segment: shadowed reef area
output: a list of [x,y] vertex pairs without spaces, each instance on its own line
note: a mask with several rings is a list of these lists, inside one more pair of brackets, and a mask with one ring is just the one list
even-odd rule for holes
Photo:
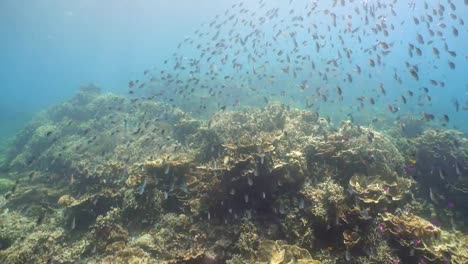
[[180,110],[156,101],[131,100],[111,94],[102,93],[92,85],[85,87],[73,98],[37,115],[5,149],[0,159],[0,259],[4,263],[318,263],[416,263],[423,259],[428,263],[468,263],[468,239],[466,222],[468,218],[468,140],[458,131],[424,127],[417,118],[406,117],[407,128],[421,132],[415,133],[390,126],[384,130],[356,125],[349,121],[334,125],[316,113],[289,108],[280,104],[270,104],[264,108],[249,108],[215,113],[209,120],[199,120]]

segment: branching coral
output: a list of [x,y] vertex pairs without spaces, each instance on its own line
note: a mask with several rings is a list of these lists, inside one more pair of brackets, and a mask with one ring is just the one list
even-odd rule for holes
[[315,240],[314,231],[313,233],[312,224],[309,218],[300,214],[297,209],[288,213],[285,218],[282,222],[282,232],[284,232],[288,242],[303,247],[310,249],[314,248]]
[[236,244],[237,249],[244,255],[249,255],[247,254],[255,253],[254,252],[258,246],[258,236],[256,227],[251,223],[247,222],[244,222],[240,227],[240,232],[239,237]]
[[339,215],[345,206],[344,202],[346,198],[343,187],[334,182],[330,177],[325,182],[320,183],[316,186],[312,186],[311,184],[305,184],[301,192],[304,197],[305,205],[305,211],[310,213],[319,220],[324,222],[327,221],[329,216],[335,215]]

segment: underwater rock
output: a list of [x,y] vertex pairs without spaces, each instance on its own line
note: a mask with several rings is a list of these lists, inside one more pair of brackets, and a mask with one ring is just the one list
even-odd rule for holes
[[101,89],[97,86],[93,84],[88,84],[82,85],[79,87],[79,91],[75,97],[71,99],[71,102],[78,105],[85,105],[92,101],[93,99],[101,94]]

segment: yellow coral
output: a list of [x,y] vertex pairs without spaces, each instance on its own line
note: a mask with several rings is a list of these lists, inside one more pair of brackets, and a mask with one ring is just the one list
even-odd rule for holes
[[64,195],[60,197],[57,203],[62,206],[67,207],[71,206],[76,200],[71,196],[69,195]]
[[349,230],[345,230],[343,233],[344,243],[346,247],[347,248],[349,249],[354,247],[359,243],[361,238],[359,234],[353,231]]
[[265,264],[284,264],[291,263],[314,264],[320,264],[321,262],[317,260],[312,259],[311,254],[305,249],[292,245],[283,244],[280,242],[269,240],[265,240],[260,243],[259,248],[256,254],[254,263]]
[[399,216],[394,215],[389,213],[383,213],[382,217],[390,233],[397,237],[401,243],[406,244],[412,243],[415,239],[419,240],[423,243],[429,243],[431,239],[435,238],[440,236],[441,230],[426,220],[410,213]]
[[448,253],[450,256],[450,262],[456,264],[467,263],[468,259],[468,244],[465,242],[468,241],[468,237],[460,232],[448,232],[432,225],[429,221],[412,214],[408,214],[397,216],[386,212],[382,217],[386,226],[389,231],[401,245],[407,247],[420,251],[425,258],[436,262],[438,261],[443,262]]
[[409,193],[412,181],[408,179],[399,177],[388,177],[384,178],[380,176],[367,176],[359,174],[355,174],[349,181],[350,186],[356,194],[359,199],[365,203],[372,203],[376,204],[382,201],[397,201],[403,199],[405,194]]

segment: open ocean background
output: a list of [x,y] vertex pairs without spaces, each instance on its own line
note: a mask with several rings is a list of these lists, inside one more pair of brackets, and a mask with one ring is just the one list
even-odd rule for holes
[[[217,14],[221,14],[239,1],[180,0],[176,1],[115,0],[95,1],[90,0],[70,1],[46,0],[1,0],[0,5],[0,49],[1,53],[0,68],[1,93],[0,100],[0,138],[11,137],[36,113],[75,94],[81,84],[94,83],[104,90],[122,94],[126,93],[128,80],[141,76],[144,69],[159,65],[173,53],[179,43],[194,32],[203,23],[209,23]],[[427,111],[439,116],[444,113],[450,116],[449,128],[454,126],[464,132],[468,131],[466,111],[456,112],[450,100],[457,97],[462,108],[467,99],[467,26],[451,20],[446,15],[444,37],[451,50],[457,51],[457,57],[451,60],[457,65],[455,70],[450,70],[445,62],[449,56],[442,51],[438,69],[420,72],[421,80],[432,78],[445,81],[445,88],[431,88],[432,105],[417,109],[412,101],[403,107],[416,113]],[[395,43],[390,57],[385,58],[385,64],[401,67],[402,62],[408,59],[407,42],[415,43],[415,35],[418,31],[428,40],[427,31],[412,24],[412,18],[423,14],[423,1],[416,1],[415,9],[408,8],[409,1],[399,1],[395,6],[398,17],[389,16],[388,24],[393,23],[400,34],[392,34],[385,41]],[[383,82],[390,97],[397,97],[401,92],[392,78],[392,67],[388,66],[385,71],[373,74],[376,84]],[[355,80],[352,88],[346,87],[345,103],[352,107],[355,102],[354,98],[362,93],[359,87],[369,84],[363,81]],[[277,6],[286,10],[303,1],[268,1],[268,5]],[[421,86],[408,75],[402,75],[404,87],[417,91]],[[467,20],[468,9],[461,0],[455,0],[458,17]],[[417,60],[420,65],[435,62],[430,56],[423,56]],[[365,70],[368,57],[362,57],[355,62]],[[458,27],[459,37],[454,37],[450,32],[452,24]],[[316,13],[312,19],[317,22],[326,19],[322,13]],[[378,38],[370,36],[363,43],[375,43]],[[255,8],[257,1],[246,1],[245,6]],[[438,0],[425,1],[431,6],[437,6]],[[342,68],[341,73],[352,72],[353,68]],[[286,89],[298,90],[299,82]],[[431,52],[429,44],[426,49],[422,49],[425,55]],[[386,104],[382,102],[379,106],[385,112]],[[353,45],[358,49],[358,43],[347,43],[348,47]],[[441,51],[443,43],[434,43]],[[333,112],[333,106],[322,110]],[[355,16],[355,25],[359,24],[359,17]],[[281,88],[271,86],[271,91]],[[331,5],[321,1],[317,4]],[[327,47],[320,52],[327,53]]]
[[104,90],[120,93],[126,92],[126,82],[145,68],[150,67],[167,56],[184,36],[191,33],[200,24],[209,19],[202,14],[221,13],[232,1],[144,1],[140,0],[134,1],[77,1],[39,0],[26,1],[6,0],[0,2],[0,31],[1,35],[0,48],[2,56],[0,63],[1,96],[0,101],[0,137],[8,137],[12,135],[30,119],[33,114],[75,94],[80,85],[91,82],[97,84]]

